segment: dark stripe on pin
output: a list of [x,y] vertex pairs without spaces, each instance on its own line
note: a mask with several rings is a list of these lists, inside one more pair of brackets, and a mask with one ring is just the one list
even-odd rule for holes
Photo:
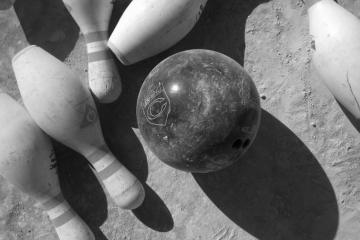
[[89,53],[88,56],[88,62],[94,62],[104,60],[111,59],[112,57],[111,53],[110,53],[109,49],[106,49],[101,51]]
[[75,216],[74,212],[70,209],[61,215],[52,220],[53,224],[55,227],[56,228],[57,228],[63,225],[69,221]]
[[87,156],[87,158],[90,162],[90,163],[94,164],[101,159],[107,154],[109,150],[108,150],[107,146],[103,145],[101,147],[97,148],[97,150],[92,153],[91,154]]
[[64,201],[64,197],[63,197],[62,193],[59,193],[58,195],[52,198],[46,202],[42,204],[43,208],[47,211],[48,211],[59,205],[59,203],[63,202]]
[[92,32],[85,34],[84,33],[84,37],[87,44],[88,43],[99,41],[103,41],[108,39],[108,32],[106,31],[101,31],[97,32]]
[[103,171],[98,172],[98,175],[101,180],[104,180],[108,178],[116,172],[123,167],[123,166],[116,161],[118,160],[114,160],[109,166],[102,170]]

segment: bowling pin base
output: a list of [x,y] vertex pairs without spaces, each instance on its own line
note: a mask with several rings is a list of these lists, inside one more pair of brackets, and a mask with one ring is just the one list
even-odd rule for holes
[[117,160],[106,146],[102,146],[88,156],[87,158],[93,166],[97,173],[98,178],[101,180],[110,196],[118,206],[124,209],[135,209],[141,205],[145,197],[145,193],[144,189],[142,185],[136,177]]
[[108,40],[107,45],[115,55],[120,62],[124,65],[129,65],[133,63],[130,63],[116,47],[116,46],[109,41]]
[[18,58],[29,50],[35,47],[38,47],[35,45],[29,45],[27,46],[21,50],[13,56],[12,60],[13,66],[14,64],[14,63]]
[[91,90],[98,100],[102,103],[109,103],[114,101],[120,96],[122,88],[121,83],[121,79],[118,72],[117,67],[115,63],[111,52],[106,43],[108,38],[107,31],[102,31],[90,32],[84,33],[87,48],[88,60],[88,68],[89,86]]
[[71,220],[66,224],[60,227],[56,228],[56,232],[60,240],[95,240],[95,237],[91,231],[82,220],[81,220],[78,216],[76,220],[75,218]]
[[117,68],[112,58],[111,59],[93,62],[89,62],[89,87],[92,92],[98,100],[99,102],[104,103],[110,103],[115,101],[120,95],[122,91],[122,86],[119,74],[113,70]]

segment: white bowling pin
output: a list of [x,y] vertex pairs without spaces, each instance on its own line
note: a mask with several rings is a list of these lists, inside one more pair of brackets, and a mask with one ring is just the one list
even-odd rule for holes
[[37,205],[47,212],[56,230],[58,236],[60,240],[90,240],[95,239],[92,233],[88,227],[83,221],[71,208],[63,196],[60,189],[54,157],[54,153],[49,139],[40,129],[30,117],[24,108],[8,95],[0,92],[0,124],[2,128],[0,132],[0,174],[7,180],[25,193],[31,196],[37,201]]
[[142,202],[144,198],[144,190],[141,184],[135,176],[131,173],[116,159],[110,151],[104,140],[101,129],[96,108],[90,93],[73,72],[64,64],[54,57],[48,54],[43,50],[35,46],[29,46],[17,54],[13,59],[13,67],[23,101],[30,114],[38,125],[49,135],[71,148],[85,156],[90,162],[96,171],[98,177],[103,183],[109,194],[120,207],[127,209],[132,209],[138,207]]
[[332,0],[320,0],[318,1],[312,1],[308,9],[310,28],[310,33],[313,38],[312,44],[314,49],[313,62],[315,68],[326,85],[338,101],[358,119],[360,118],[360,22],[358,18]]
[[115,101],[119,96],[121,92],[121,80],[116,66],[111,53],[107,46],[108,32],[108,27],[113,7],[112,0],[63,0],[66,7],[80,28],[84,36],[86,43],[88,58],[88,72],[89,86],[91,90],[100,102],[107,103]]
[[187,35],[194,26],[198,20],[208,0],[133,0],[124,12],[111,35],[108,42],[110,48],[121,62],[126,65],[132,64],[157,54],[165,50],[174,45]]

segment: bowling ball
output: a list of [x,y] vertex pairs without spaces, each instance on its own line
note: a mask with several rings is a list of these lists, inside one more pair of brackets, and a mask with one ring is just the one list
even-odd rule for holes
[[222,169],[237,161],[246,151],[253,141],[259,128],[260,116],[260,104],[258,92],[251,78],[245,71],[242,66],[232,59],[218,52],[207,50],[196,49],[181,52],[168,57],[156,66],[145,79],[138,95],[136,111],[138,126],[143,138],[153,153],[163,162],[177,169],[193,172],[210,172]]

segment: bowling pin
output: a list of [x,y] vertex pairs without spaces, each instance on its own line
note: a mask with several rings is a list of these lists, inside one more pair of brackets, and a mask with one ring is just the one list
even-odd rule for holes
[[66,7],[80,28],[84,36],[86,43],[88,58],[88,71],[89,87],[99,101],[103,103],[109,103],[115,101],[119,96],[121,92],[121,82],[119,74],[111,53],[107,46],[108,32],[108,27],[113,7],[112,0],[63,0]]
[[54,160],[54,153],[49,139],[40,129],[30,117],[24,108],[4,92],[0,92],[0,124],[2,128],[0,132],[0,174],[12,184],[25,193],[31,196],[37,201],[37,205],[46,211],[56,230],[58,236],[60,240],[90,240],[95,239],[92,232],[79,216],[72,209],[61,193],[56,167]]
[[155,55],[169,48],[174,45],[187,35],[194,26],[200,17],[203,10],[208,0],[133,0],[124,12],[117,24],[108,41],[108,45],[113,52],[124,65],[132,64]]
[[113,155],[106,144],[103,137],[95,104],[90,93],[73,72],[62,62],[48,54],[42,49],[35,46],[29,46],[14,56],[12,63],[15,75],[18,83],[19,89],[25,105],[33,119],[47,134],[83,155],[87,158],[94,168],[98,177],[102,182],[109,194],[120,207],[127,209],[132,209],[138,207],[142,202],[144,198],[144,190],[141,184],[134,175],[123,166]]
[[310,32],[313,38],[312,46],[314,50],[314,53],[312,61],[314,66],[322,80],[338,101],[358,119],[360,119],[360,22],[358,18],[332,0],[322,0],[314,1],[309,1],[308,9]]

